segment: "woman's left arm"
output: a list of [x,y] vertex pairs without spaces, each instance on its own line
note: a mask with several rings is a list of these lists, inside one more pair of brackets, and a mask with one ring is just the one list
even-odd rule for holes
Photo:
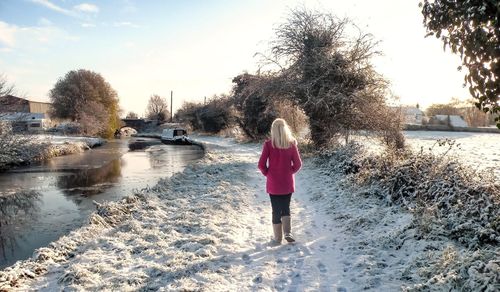
[[297,145],[295,144],[291,147],[293,148],[292,157],[292,164],[293,162],[292,168],[292,172],[295,173],[299,171],[302,165],[301,157],[300,156]]

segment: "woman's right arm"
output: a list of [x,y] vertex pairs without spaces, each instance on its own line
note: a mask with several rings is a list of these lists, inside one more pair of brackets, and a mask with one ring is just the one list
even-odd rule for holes
[[258,167],[264,176],[267,176],[268,171],[267,162],[269,156],[269,152],[268,143],[264,143],[262,152],[258,163]]

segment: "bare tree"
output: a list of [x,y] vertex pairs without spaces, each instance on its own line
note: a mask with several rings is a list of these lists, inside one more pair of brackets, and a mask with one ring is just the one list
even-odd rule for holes
[[9,83],[5,75],[4,74],[0,74],[0,97],[11,94],[14,92],[14,85]]
[[474,103],[471,103],[470,106],[466,107],[462,109],[462,115],[469,126],[474,127],[482,127],[489,126],[490,122],[489,121],[491,113],[486,113],[474,106]]
[[[374,111],[386,108],[386,96],[388,96],[388,82],[375,71],[371,63],[372,57],[380,54],[375,48],[377,44],[372,35],[364,33],[347,19],[340,19],[331,14],[314,12],[304,9],[293,10],[287,21],[276,28],[276,39],[272,42],[271,55],[265,58],[264,63],[278,69],[273,69],[272,73],[280,85],[275,87],[281,96],[286,96],[300,106],[308,117],[313,141],[317,146],[325,146],[336,136],[343,135],[347,138],[352,131],[363,130],[380,131],[391,126],[386,119],[374,121],[379,116]],[[348,29],[357,33],[356,37],[349,37],[346,31]]]
[[232,98],[226,95],[221,95],[219,96],[215,95],[205,104],[188,102],[184,102],[181,108],[175,114],[176,121],[187,124],[194,130],[199,130],[212,133],[217,133],[228,128],[234,124],[235,115]]
[[76,116],[80,126],[81,127],[80,132],[85,135],[94,136],[104,132],[106,129],[108,124],[107,120],[109,119],[108,113],[102,104],[94,101],[88,101],[84,107],[80,108],[77,112]]
[[461,115],[461,111],[460,108],[463,107],[461,101],[456,98],[452,98],[450,102],[446,103],[436,104],[431,104],[426,110],[426,115],[430,117],[437,115]]
[[137,119],[139,118],[137,113],[136,113],[132,111],[130,111],[126,116],[127,119]]
[[441,104],[433,104],[428,107],[426,111],[426,114],[431,117],[437,115],[457,115],[462,116],[469,126],[474,127],[488,126],[490,124],[490,120],[492,113],[486,113],[482,111],[475,106],[476,101],[472,99],[465,101],[461,101],[454,97],[449,103]]
[[168,108],[168,104],[166,99],[156,94],[154,94],[149,99],[146,111],[146,116],[151,119],[155,119],[160,123],[165,122],[168,118],[170,114],[170,112]]

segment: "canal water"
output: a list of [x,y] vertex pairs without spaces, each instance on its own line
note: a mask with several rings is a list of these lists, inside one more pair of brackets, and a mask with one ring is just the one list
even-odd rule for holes
[[0,174],[0,269],[10,265],[18,260],[29,258],[35,249],[44,246],[84,224],[89,216],[95,209],[93,201],[101,202],[119,199],[145,187],[155,185],[159,179],[183,170],[185,166],[203,157],[203,150],[197,146],[178,146],[157,144],[138,151],[128,151],[128,139],[111,140],[103,146],[89,150],[83,153],[57,157],[41,164],[16,169],[9,172]]

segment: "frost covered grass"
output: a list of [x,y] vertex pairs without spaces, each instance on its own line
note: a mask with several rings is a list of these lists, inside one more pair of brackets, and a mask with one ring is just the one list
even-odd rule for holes
[[[487,176],[481,181],[461,182],[466,176],[454,174],[461,171],[457,163],[447,172],[445,157],[410,153],[400,156],[388,153],[378,155],[366,154],[360,146],[344,147],[320,157],[305,159],[303,168],[297,175],[297,190],[292,197],[292,229],[297,242],[278,246],[268,245],[271,234],[271,210],[268,196],[264,193],[265,180],[255,167],[262,146],[250,143],[238,144],[231,140],[214,137],[199,137],[207,147],[206,157],[169,178],[163,179],[156,186],[139,191],[123,200],[99,205],[89,219],[89,224],[36,251],[31,259],[18,262],[0,272],[0,290],[81,291],[110,290],[125,291],[354,291],[370,290],[377,291],[498,291],[498,246],[497,227],[488,227],[491,218],[498,218],[498,200],[488,194],[489,186]],[[457,208],[467,209],[471,203],[485,210],[491,200],[491,206],[484,217],[472,211],[457,212]],[[454,192],[462,188],[476,190],[467,199],[455,200]],[[419,184],[437,188],[435,196],[415,194],[415,190],[428,190]],[[426,184],[418,178],[431,169],[433,174],[422,176],[435,182]],[[410,183],[399,184],[403,179],[390,179],[399,176],[412,179]],[[442,192],[454,185],[455,191]],[[476,200],[482,192],[483,201]]]
[[97,138],[77,137],[47,136],[23,135],[4,133],[0,135],[0,172],[16,166],[25,165],[38,161],[48,160],[53,157],[61,156],[75,153],[79,153],[104,143],[102,139]]
[[90,218],[90,224],[52,243],[48,247],[37,250],[32,259],[19,262],[0,273],[0,289],[28,289],[53,291],[64,287],[77,290],[118,290],[125,291],[148,290],[198,290],[208,285],[215,291],[238,290],[238,281],[227,275],[235,268],[234,261],[241,262],[242,255],[235,251],[235,245],[246,246],[241,235],[246,232],[239,226],[241,209],[248,205],[249,196],[240,196],[248,187],[245,178],[248,173],[245,163],[235,163],[231,155],[218,154],[216,160],[212,154],[208,154],[202,161],[171,177],[160,181],[155,187],[143,190],[119,202],[97,205],[97,210]]
[[[456,159],[443,154],[436,155],[431,152],[405,150],[401,151],[387,151],[380,154],[367,153],[361,144],[353,143],[328,153],[318,159],[319,165],[327,172],[339,179],[339,186],[352,196],[366,200],[373,200],[373,204],[387,207],[388,212],[394,211],[394,206],[398,206],[410,212],[412,218],[409,224],[403,225],[392,232],[390,237],[381,236],[374,245],[385,243],[395,250],[412,246],[414,256],[408,261],[406,270],[401,275],[408,280],[404,290],[413,291],[441,290],[488,291],[498,291],[500,275],[499,249],[500,237],[500,186],[491,173],[480,171],[474,171],[464,166]],[[355,226],[375,225],[379,218],[367,218]],[[449,141],[444,143],[448,148],[452,146]]]

